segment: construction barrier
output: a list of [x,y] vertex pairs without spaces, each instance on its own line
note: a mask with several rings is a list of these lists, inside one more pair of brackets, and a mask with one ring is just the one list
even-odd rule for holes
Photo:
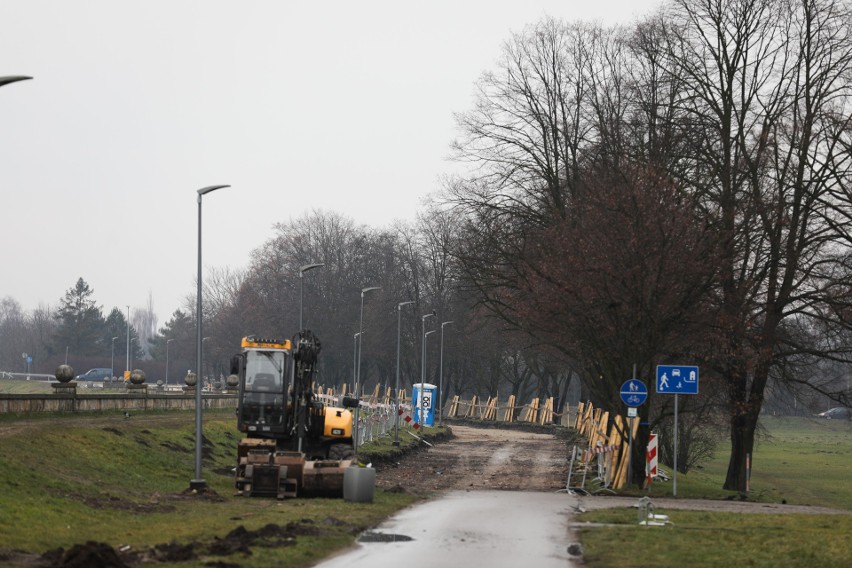
[[[607,428],[610,415],[588,403],[580,402],[573,408],[567,403],[561,412],[556,411],[554,397],[534,398],[525,404],[519,404],[515,395],[509,395],[504,405],[500,403],[498,397],[487,397],[484,401],[476,395],[472,395],[468,400],[463,400],[459,395],[455,395],[448,400],[443,409],[443,418],[461,418],[500,422],[523,422],[543,425],[556,424],[577,429],[581,435],[591,439],[592,443],[611,435]],[[393,391],[389,386],[383,390],[378,384],[368,397],[362,397],[362,404],[391,408],[395,407],[395,401],[392,395]],[[317,387],[315,390],[320,398],[336,401],[347,393],[352,393],[353,389],[344,384],[337,395],[334,388]],[[411,410],[406,391],[400,389],[400,408]]]
[[456,395],[449,400],[444,413],[445,418],[456,418],[477,419],[485,421],[518,422],[534,423],[543,425],[556,423],[569,428],[572,424],[570,405],[567,405],[562,413],[556,412],[553,397],[541,399],[537,398],[532,399],[528,404],[518,405],[514,395],[510,395],[505,405],[500,404],[497,397],[488,397],[483,403],[475,394],[466,402]]
[[650,433],[646,453],[646,483],[649,488],[653,480],[658,474],[658,454],[657,433]]
[[[638,419],[625,419],[619,414],[610,420],[610,413],[594,407],[591,402],[578,404],[576,417],[572,426],[586,441],[581,445],[575,445],[572,451],[566,488],[570,492],[585,493],[605,491],[618,491],[626,485],[628,471],[630,428],[634,439],[638,430]],[[589,481],[594,483],[594,488],[585,486]],[[594,477],[589,478],[590,472]]]

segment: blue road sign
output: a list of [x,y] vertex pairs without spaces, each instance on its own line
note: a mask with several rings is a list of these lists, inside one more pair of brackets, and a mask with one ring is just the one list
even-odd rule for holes
[[698,394],[699,374],[699,366],[683,366],[659,365],[657,368],[656,392],[663,394]]
[[640,381],[633,379],[624,382],[620,390],[620,395],[623,402],[630,407],[637,407],[642,405],[647,400],[648,392],[646,385]]

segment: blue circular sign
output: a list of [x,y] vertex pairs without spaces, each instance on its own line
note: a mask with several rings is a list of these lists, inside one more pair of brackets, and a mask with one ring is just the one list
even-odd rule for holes
[[620,395],[623,402],[630,407],[637,407],[642,405],[647,400],[648,392],[646,385],[640,381],[633,379],[624,382],[620,390]]

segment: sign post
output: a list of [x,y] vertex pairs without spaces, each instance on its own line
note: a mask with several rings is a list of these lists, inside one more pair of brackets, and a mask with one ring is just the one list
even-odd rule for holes
[[623,383],[620,389],[620,395],[622,400],[628,407],[628,426],[629,438],[628,461],[628,484],[632,484],[632,455],[633,427],[632,425],[637,413],[635,408],[641,405],[647,400],[648,392],[646,385],[636,379],[636,366],[634,365],[632,379]]
[[699,366],[657,365],[657,372],[656,393],[661,394],[675,394],[674,404],[673,459],[673,496],[677,497],[677,471],[678,449],[678,394],[698,395],[699,373]]

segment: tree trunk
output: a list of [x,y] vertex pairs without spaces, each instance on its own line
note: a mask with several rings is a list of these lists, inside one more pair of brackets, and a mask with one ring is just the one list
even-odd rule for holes
[[762,332],[762,339],[750,388],[747,389],[747,375],[744,371],[737,380],[741,381],[739,392],[748,393],[748,399],[738,405],[737,401],[745,398],[734,398],[733,403],[731,425],[731,452],[727,474],[723,489],[745,493],[748,473],[746,469],[747,458],[751,457],[751,466],[753,462],[754,439],[772,364],[773,348],[775,344],[775,332],[781,319],[778,310],[768,312]]
[[631,462],[632,483],[640,489],[644,487],[646,476],[646,465],[647,455],[646,455],[650,431],[647,426],[640,426],[637,431],[636,438],[633,439]]
[[732,417],[731,424],[731,451],[727,473],[723,488],[727,490],[737,491],[744,493],[746,489],[747,474],[746,469],[746,456],[753,456],[754,439],[757,423],[757,413],[747,412]]

